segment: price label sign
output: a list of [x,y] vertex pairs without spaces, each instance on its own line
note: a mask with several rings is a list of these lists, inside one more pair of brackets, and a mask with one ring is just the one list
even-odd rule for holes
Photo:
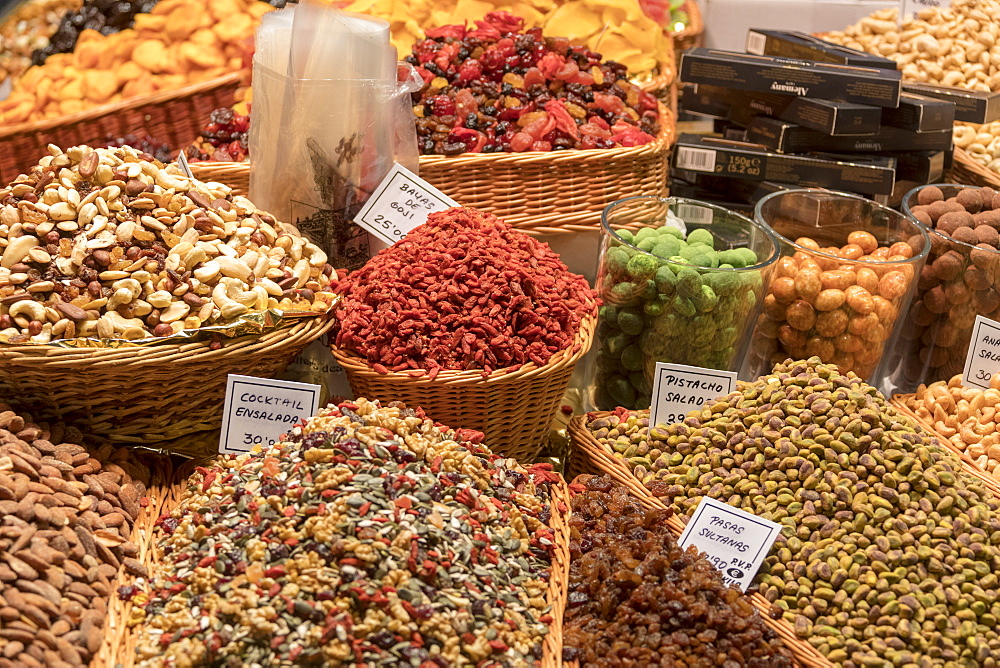
[[319,405],[321,389],[319,385],[231,374],[228,377],[219,453],[226,454],[248,452],[258,446],[265,447],[274,444],[281,435],[287,432],[298,422],[315,414]]
[[939,8],[946,5],[951,5],[945,0],[900,0],[899,19],[900,24],[911,18],[916,18],[919,12],[924,9],[931,8]]
[[701,408],[706,401],[732,392],[736,388],[737,373],[669,363],[657,363],[655,373],[649,422],[651,426],[659,424],[669,424],[683,421],[687,413]]
[[377,187],[362,209],[354,219],[356,223],[386,243],[392,245],[404,237],[410,231],[425,222],[428,214],[459,206],[455,201],[407,169],[396,163],[387,175]]
[[989,389],[991,376],[995,373],[1000,371],[1000,324],[978,314],[973,328],[962,378],[962,385],[972,388]]
[[740,588],[743,593],[747,590],[781,530],[781,526],[711,498],[704,496],[678,542],[684,548],[693,545],[707,556],[708,560],[720,571],[726,584]]

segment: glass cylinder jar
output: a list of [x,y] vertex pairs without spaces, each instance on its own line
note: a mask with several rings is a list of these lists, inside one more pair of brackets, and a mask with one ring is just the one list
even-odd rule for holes
[[882,362],[885,351],[890,349],[909,305],[930,245],[925,230],[903,214],[859,196],[819,189],[798,189],[773,193],[761,199],[755,207],[755,221],[772,229],[779,241],[781,255],[769,285],[753,336],[748,364],[753,376],[767,373],[774,364],[788,358],[803,359],[815,356],[876,385],[884,369]]
[[975,319],[979,315],[1000,321],[1000,251],[996,250],[999,242],[1000,214],[991,208],[995,190],[951,184],[933,184],[913,189],[904,197],[902,211],[927,230],[930,241],[930,251],[917,286],[917,291],[890,365],[888,381],[896,392],[912,392],[919,384],[948,379],[963,372]]
[[602,302],[593,352],[588,360],[587,402],[592,409],[609,410],[622,406],[631,409],[649,409],[656,362],[669,362],[722,370],[738,370],[759,310],[768,275],[778,257],[778,242],[768,230],[746,217],[718,206],[682,198],[632,197],[610,204],[603,212],[597,286]]

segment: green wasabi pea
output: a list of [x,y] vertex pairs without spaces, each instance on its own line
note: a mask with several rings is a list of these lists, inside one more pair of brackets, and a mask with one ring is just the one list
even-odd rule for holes
[[657,269],[654,280],[660,293],[665,296],[669,296],[673,294],[677,281],[676,276],[670,266],[664,265]]
[[605,346],[610,354],[617,355],[629,345],[632,339],[632,337],[626,334],[620,333],[607,338]]
[[645,330],[638,338],[638,345],[641,351],[646,355],[653,358],[659,351],[661,338],[660,334],[656,329],[656,321],[654,320],[653,326]]
[[645,325],[642,313],[637,309],[629,307],[621,310],[618,315],[617,320],[619,326],[625,334],[636,335],[643,331]]
[[702,312],[712,311],[718,303],[718,297],[712,288],[707,285],[702,285],[700,293],[694,296],[692,300],[698,310]]
[[635,284],[630,282],[620,282],[613,287],[608,298],[613,304],[622,305],[629,305],[637,301],[640,294]]
[[665,225],[659,229],[661,236],[665,236],[667,235],[672,236],[679,240],[683,240],[684,236],[683,232],[679,229],[675,227],[667,225]]
[[657,239],[654,235],[653,237],[647,236],[647,237],[637,241],[635,246],[639,249],[648,253],[652,251],[656,244]]
[[632,344],[625,348],[621,354],[621,362],[624,369],[631,371],[637,371],[643,368],[644,356],[642,351],[638,345]]
[[734,250],[739,253],[744,257],[744,267],[748,267],[758,264],[759,259],[754,251],[749,248],[743,247]]
[[617,320],[618,312],[618,307],[610,304],[605,304],[600,307],[599,312],[599,319],[602,321],[614,322]]
[[700,243],[708,246],[714,250],[715,238],[709,230],[703,228],[699,228],[688,233],[687,237],[687,241],[689,244]]
[[632,243],[634,240],[634,235],[630,230],[626,229],[622,229],[620,230],[616,230],[615,233],[618,237],[627,243]]
[[657,234],[656,228],[647,227],[643,227],[636,232],[634,236],[634,242],[640,242],[649,238],[656,238]]
[[681,248],[680,244],[673,236],[661,236],[651,252],[658,257],[665,259],[678,254]]
[[647,302],[642,309],[646,315],[653,316],[658,316],[662,314],[666,304],[658,299]]
[[743,255],[737,250],[724,250],[719,252],[719,258],[720,266],[725,264],[734,267],[742,268],[746,266],[745,259]]
[[638,370],[629,374],[629,380],[640,396],[646,394],[651,394],[652,390],[652,385],[643,370]]
[[697,313],[697,309],[693,302],[689,299],[677,294],[673,299],[671,304],[674,311],[680,315],[688,317],[694,316]]
[[625,378],[618,377],[611,380],[607,385],[608,393],[613,403],[617,406],[629,406],[633,405],[636,399],[636,393],[631,383]]
[[[666,336],[674,336],[679,330],[680,319],[672,312],[668,311],[653,319],[653,329],[659,334]],[[673,309],[672,300],[669,308]]]
[[659,296],[659,292],[655,280],[651,279],[647,279],[645,282],[645,287],[642,295],[643,299],[649,301],[656,300]]
[[626,273],[627,264],[630,260],[630,256],[624,248],[620,247],[615,247],[608,250],[605,257],[605,267],[607,272],[611,275],[620,276]]
[[713,319],[711,315],[702,313],[694,317],[691,322],[693,328],[693,332],[699,337],[711,337],[715,335],[717,324]]
[[682,268],[677,277],[677,291],[679,296],[686,298],[691,298],[700,293],[702,286],[702,281],[701,274],[696,270],[689,267]]
[[659,265],[656,258],[643,254],[636,254],[628,260],[626,267],[627,272],[631,278],[637,282],[648,278],[654,275]]

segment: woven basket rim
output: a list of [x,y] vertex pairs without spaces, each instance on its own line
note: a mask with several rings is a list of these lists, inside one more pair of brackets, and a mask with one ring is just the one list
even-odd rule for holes
[[13,124],[0,127],[0,139],[15,135],[45,131],[94,120],[107,115],[119,114],[125,111],[155,105],[160,105],[171,100],[192,96],[217,88],[226,86],[241,81],[244,74],[241,70],[177,88],[160,91],[147,96],[136,96],[112,103],[100,105],[69,114]]
[[704,31],[703,21],[700,8],[696,0],[686,0],[681,7],[689,17],[688,25],[683,30],[672,33],[675,39],[681,39],[693,37],[702,34]]
[[355,373],[361,373],[377,377],[385,381],[410,385],[470,385],[489,384],[519,380],[546,374],[554,370],[575,363],[589,351],[597,324],[596,301],[588,300],[592,307],[582,319],[572,345],[553,354],[545,365],[538,365],[533,362],[524,363],[517,371],[507,372],[508,367],[494,370],[490,375],[484,378],[479,370],[441,370],[432,381],[426,373],[419,377],[411,376],[406,371],[382,373],[377,372],[367,360],[354,352],[331,344],[332,353],[341,365],[349,368]]
[[984,184],[994,187],[1000,188],[1000,175],[988,169],[976,160],[965,150],[955,146],[954,153],[954,164],[951,170],[953,174],[957,170],[964,170],[970,172],[974,178],[981,179],[982,183],[974,184],[969,184],[982,186]]
[[[628,488],[631,494],[648,508],[666,509],[670,507],[652,494],[620,459],[609,452],[590,432],[586,427],[586,420],[613,415],[614,411],[597,411],[573,417],[568,429],[572,439],[572,449],[580,451],[589,458],[597,469],[607,474]],[[769,614],[770,604],[759,592],[752,595],[751,602],[758,611],[765,624],[775,632],[792,652],[796,661],[808,668],[833,668],[833,664],[810,645],[798,639],[792,626],[782,619],[772,619]],[[674,514],[665,521],[667,525],[678,537],[686,526],[678,515]]]
[[171,343],[115,348],[65,348],[48,345],[24,345],[0,344],[0,358],[9,361],[14,357],[20,362],[30,361],[44,364],[49,363],[70,364],[90,363],[141,364],[158,361],[164,357],[181,354],[189,355],[188,359],[204,354],[219,354],[236,347],[254,347],[271,345],[277,341],[301,334],[306,330],[329,329],[335,324],[331,309],[329,313],[295,319],[263,334],[248,334],[223,340],[223,348],[212,349],[212,341],[199,341],[180,343]]

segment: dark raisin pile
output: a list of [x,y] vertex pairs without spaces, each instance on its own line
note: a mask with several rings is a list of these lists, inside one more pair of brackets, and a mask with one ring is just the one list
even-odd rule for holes
[[719,572],[693,548],[682,550],[664,523],[671,511],[645,509],[625,488],[607,476],[578,476],[573,485],[570,546],[571,556],[568,602],[564,620],[564,660],[579,660],[583,667],[697,666],[729,668],[782,668],[792,666],[792,656],[741,591],[725,586]]
[[187,158],[192,161],[239,162],[248,160],[248,146],[249,116],[240,114],[229,108],[219,108],[212,112],[209,123],[202,131],[201,137],[187,150]]
[[656,97],[628,81],[626,68],[585,48],[571,45],[566,38],[543,37],[539,27],[524,31],[524,21],[505,12],[491,12],[471,30],[459,24],[426,31],[427,38],[417,43],[406,60],[413,65],[425,82],[421,92],[413,94],[420,153],[424,154],[454,155],[467,152],[483,153],[587,149],[637,146],[652,142],[660,131]]

